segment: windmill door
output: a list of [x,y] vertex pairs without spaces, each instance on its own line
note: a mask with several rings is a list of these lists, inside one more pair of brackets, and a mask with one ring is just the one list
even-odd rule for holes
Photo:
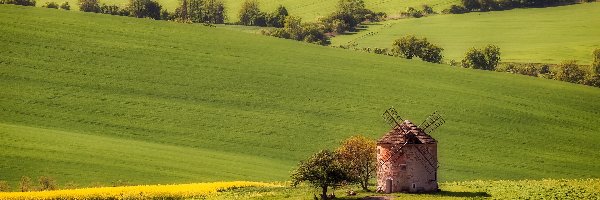
[[386,189],[385,192],[388,193],[392,193],[392,184],[393,180],[390,178],[389,177],[386,181],[385,188]]

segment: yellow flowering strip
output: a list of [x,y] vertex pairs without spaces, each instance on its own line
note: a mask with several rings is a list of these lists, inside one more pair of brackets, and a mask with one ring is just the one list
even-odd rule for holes
[[176,199],[206,197],[216,194],[217,192],[229,189],[245,187],[278,187],[278,185],[268,183],[240,181],[224,182],[202,183],[187,184],[167,185],[151,185],[133,186],[111,187],[89,188],[65,190],[26,192],[0,192],[0,200],[8,200],[17,199],[21,200],[38,199],[43,199],[47,200],[56,199],[130,199]]

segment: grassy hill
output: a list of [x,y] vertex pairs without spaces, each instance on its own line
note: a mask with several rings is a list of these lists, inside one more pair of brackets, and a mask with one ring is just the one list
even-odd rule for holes
[[[279,5],[283,5],[287,8],[291,15],[299,16],[306,21],[312,21],[321,16],[325,16],[334,11],[337,4],[337,0],[326,1],[312,0],[305,0],[301,1],[295,0],[257,0],[260,4],[262,11],[273,12]],[[419,7],[424,4],[432,6],[435,10],[440,11],[448,7],[453,4],[456,4],[461,1],[455,0],[405,0],[401,1],[385,0],[365,0],[365,3],[368,8],[378,12],[383,11],[390,15],[397,15],[400,11],[405,11],[407,7]],[[228,19],[229,22],[238,22],[238,13],[244,0],[224,0],[226,6]],[[177,8],[179,0],[157,0],[164,8],[172,12]],[[41,6],[48,2],[58,2],[59,4],[66,1],[77,10],[77,0],[37,0],[37,6]],[[100,0],[99,3],[113,4],[121,6],[126,6],[129,0]]]
[[574,5],[549,8],[519,9],[507,11],[462,14],[458,15],[442,15],[424,18],[388,21],[378,24],[369,26],[368,30],[351,35],[342,35],[332,39],[332,45],[356,44],[360,47],[372,47],[389,48],[394,40],[408,34],[427,37],[430,41],[444,48],[444,55],[447,60],[453,59],[458,60],[462,59],[467,49],[473,47],[482,47],[488,44],[494,44],[500,47],[502,54],[502,61],[515,62],[529,62],[558,63],[563,60],[572,59],[579,60],[586,64],[591,63],[591,52],[596,48],[600,48],[600,15],[595,14],[600,12],[600,3],[586,3]]
[[564,178],[600,177],[600,152],[597,145],[600,141],[600,89],[557,81],[493,72],[464,69],[326,47],[212,27],[97,14],[5,5],[0,5],[0,123],[0,179],[9,180],[14,187],[21,176],[51,175],[61,183],[72,182],[82,185],[98,182],[105,184],[119,180],[142,183],[200,182],[218,180],[285,180],[298,161],[322,148],[332,148],[349,135],[362,134],[375,139],[388,130],[380,118],[382,110],[394,105],[404,117],[418,123],[434,110],[443,112],[448,122],[432,134],[439,140],[440,177],[441,181],[481,179]]

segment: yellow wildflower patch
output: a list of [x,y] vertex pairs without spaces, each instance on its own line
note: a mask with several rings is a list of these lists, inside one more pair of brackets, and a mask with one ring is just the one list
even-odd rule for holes
[[232,182],[195,183],[191,184],[163,185],[149,185],[133,186],[111,187],[90,188],[63,190],[47,191],[25,192],[0,192],[0,200],[8,200],[17,199],[21,200],[38,199],[48,200],[55,199],[172,199],[195,198],[207,197],[224,190],[243,187],[277,187],[278,185],[268,183],[240,181]]

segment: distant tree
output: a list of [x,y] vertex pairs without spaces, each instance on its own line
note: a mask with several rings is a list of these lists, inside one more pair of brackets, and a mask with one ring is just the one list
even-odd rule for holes
[[408,7],[405,12],[402,12],[401,15],[405,17],[408,17],[419,18],[423,16],[423,13],[420,11],[412,7]]
[[59,5],[55,2],[47,2],[41,7],[49,8],[58,9],[59,7]]
[[481,7],[481,5],[479,1],[477,0],[461,0],[462,6],[468,10],[470,11],[474,11],[480,9]]
[[10,190],[10,186],[7,181],[0,181],[0,192],[9,192]]
[[185,22],[202,23],[204,19],[203,2],[202,0],[181,0],[180,3],[179,7],[175,10],[175,17],[176,21]]
[[71,9],[69,3],[65,1],[65,2],[60,5],[60,8],[64,10],[70,10]]
[[110,5],[102,4],[100,7],[100,13],[114,15],[121,15],[121,9],[116,5]]
[[12,4],[26,6],[34,6],[36,5],[36,1],[34,0],[3,0],[5,1],[0,1],[0,4]]
[[32,187],[31,180],[30,178],[26,176],[22,176],[20,182],[20,188],[21,192],[26,192],[31,191]]
[[43,191],[50,190],[56,190],[57,188],[56,182],[53,178],[45,176],[40,176],[38,180],[41,188],[39,189]]
[[566,61],[563,61],[556,69],[554,79],[574,83],[579,83],[577,84],[583,83],[584,80],[586,76],[586,74],[585,70],[581,69],[575,60],[570,60]]
[[443,10],[442,13],[447,14],[461,14],[469,12],[465,7],[456,5],[451,5],[450,8],[446,9]]
[[223,1],[221,0],[205,0],[203,3],[203,8],[202,6],[203,14],[203,22],[211,23],[216,24],[222,24],[225,22],[226,18],[226,14],[225,5]]
[[327,197],[327,191],[329,187],[333,187],[341,184],[349,179],[349,175],[335,153],[328,150],[323,150],[313,155],[309,159],[300,162],[298,167],[291,176],[292,180],[292,185],[295,186],[302,182],[309,182],[313,186],[321,189],[321,198],[325,200]]
[[97,13],[101,11],[100,9],[100,5],[98,4],[98,0],[79,0],[79,10],[85,12],[95,12]]
[[442,48],[430,43],[426,38],[418,38],[413,35],[408,35],[394,41],[393,46],[392,53],[408,59],[412,59],[414,57],[419,57],[422,61],[437,63],[441,63],[443,57],[442,54],[443,48]]
[[423,14],[428,15],[435,14],[435,12],[432,7],[426,4],[424,4],[420,7],[422,7],[422,12]]
[[267,20],[267,26],[276,27],[280,28],[284,27],[285,19],[289,14],[287,10],[284,6],[280,5],[274,12],[268,15]]
[[262,21],[267,21],[265,20],[264,19],[265,15],[262,11],[261,13],[258,2],[255,0],[245,0],[243,3],[238,15],[241,24],[250,26],[262,24]]
[[157,1],[151,0],[129,0],[129,2],[127,6],[127,10],[129,10],[131,16],[139,18],[146,18],[146,17],[154,19],[160,19],[160,13],[162,9],[162,7]]
[[487,45],[483,50],[474,48],[469,49],[466,54],[464,59],[462,61],[462,66],[466,68],[480,69],[487,70],[495,70],[500,60],[500,54],[501,56],[500,50],[497,46],[493,45]]
[[368,191],[368,183],[371,178],[374,177],[376,169],[376,142],[363,136],[353,136],[343,142],[341,146],[337,149],[337,153],[344,164],[344,166],[348,166],[348,171],[350,176],[359,183],[363,190]]

